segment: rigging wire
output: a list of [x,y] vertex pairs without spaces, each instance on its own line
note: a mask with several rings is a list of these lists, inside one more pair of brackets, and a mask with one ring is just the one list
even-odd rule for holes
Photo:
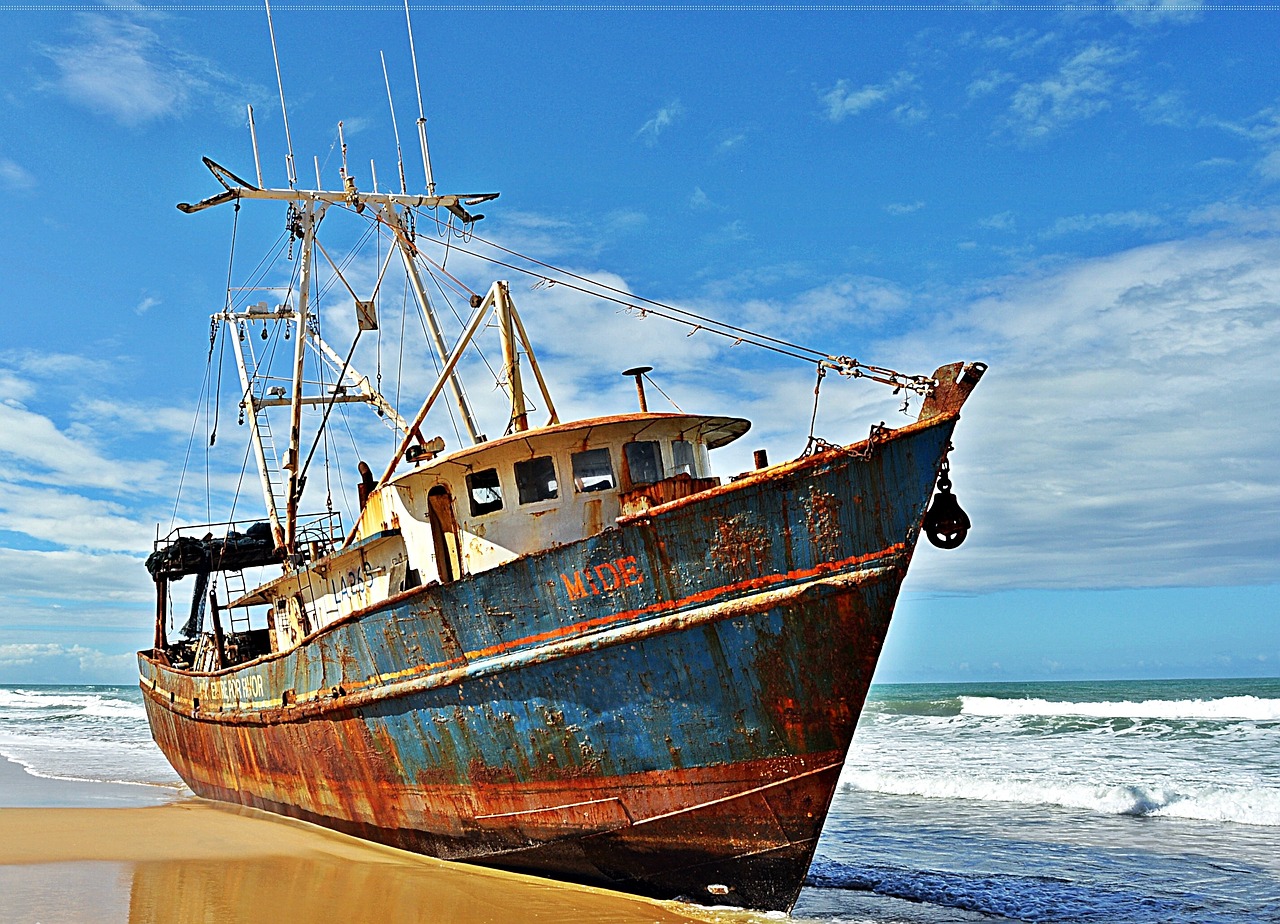
[[[456,419],[454,415],[452,405],[446,401],[444,407],[450,418],[451,425],[459,445],[465,445]],[[440,375],[442,367],[434,349],[429,348],[425,351],[430,358],[437,377]],[[420,322],[423,327],[424,336],[427,334],[426,329],[425,320],[423,320],[421,310],[419,310],[418,314]]]
[[585,284],[579,285],[560,279],[552,279],[544,274],[479,252],[454,245],[449,246],[462,253],[537,279],[547,284],[562,286],[602,300],[614,302],[628,313],[636,312],[643,318],[650,314],[692,327],[692,333],[702,330],[732,339],[735,345],[744,343],[810,363],[826,362],[843,375],[870,378],[874,381],[923,394],[934,382],[929,376],[904,374],[888,368],[864,363],[848,356],[832,356],[821,351],[722,321],[662,302],[633,294],[613,286],[541,261],[475,235],[476,240],[499,251]]
[[[403,366],[406,322],[409,285],[408,278],[408,273],[406,269],[402,303],[401,322],[396,379],[396,397],[395,406],[399,408],[401,390],[403,379]],[[391,441],[393,449],[398,443],[400,438],[394,426],[391,431]]]
[[[197,399],[191,429],[175,498],[174,509],[171,516],[170,530],[172,530],[177,519],[177,515],[189,462],[195,434],[201,418],[202,405],[206,403],[208,385],[211,375],[210,369],[211,361],[211,352],[207,362],[200,392]],[[207,425],[208,415],[206,410],[204,416]]]
[[[786,348],[812,354],[818,359],[826,358],[827,354],[821,351],[712,318],[653,299],[631,293],[619,288],[561,268],[518,252],[497,243],[473,234],[473,239],[499,251],[588,284],[652,306],[686,316],[702,324],[713,324],[746,336],[770,342]],[[566,283],[556,282],[560,286]],[[534,275],[529,270],[524,272]]]
[[[466,321],[461,317],[436,274],[428,266],[427,275],[435,285],[442,299],[459,323],[459,327],[466,328]],[[470,344],[497,383],[498,376],[474,337]],[[452,405],[446,401],[445,407],[450,417],[459,445],[465,445],[465,441],[461,435],[458,423],[454,418]],[[470,400],[461,376],[454,375],[457,388],[462,394],[464,400],[469,404]],[[441,367],[436,364],[436,357],[435,350],[429,348],[427,352],[432,356],[433,363],[438,373]],[[419,312],[420,319],[425,325],[425,320],[421,319],[422,311],[420,307]],[[440,359],[442,363],[447,361],[447,356]]]

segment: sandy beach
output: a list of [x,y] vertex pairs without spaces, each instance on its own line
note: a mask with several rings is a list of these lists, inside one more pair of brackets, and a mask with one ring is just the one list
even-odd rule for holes
[[49,780],[32,776],[17,764],[0,759],[0,919],[9,924],[209,922],[463,922],[586,921],[608,924],[679,924],[683,922],[742,922],[764,920],[756,915],[700,909],[433,860],[261,812],[207,802],[159,787]]

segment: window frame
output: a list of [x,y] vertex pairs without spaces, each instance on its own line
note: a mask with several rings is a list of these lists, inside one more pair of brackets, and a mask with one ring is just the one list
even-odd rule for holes
[[[517,491],[517,501],[520,506],[543,503],[560,499],[560,481],[554,455],[548,454],[515,461],[512,465]],[[526,499],[526,489],[535,489],[538,495]],[[533,467],[545,463],[545,470],[541,472],[535,471]],[[549,469],[549,482],[544,476]],[[544,490],[551,491],[544,494]]]
[[[501,478],[496,466],[465,473],[465,479],[470,515],[474,517],[483,516],[501,511],[505,506],[505,499],[502,488]],[[488,502],[479,502],[476,496],[476,490],[491,490],[496,496],[496,500]],[[492,485],[484,484],[477,486],[473,485],[474,479],[492,473],[494,483]]]

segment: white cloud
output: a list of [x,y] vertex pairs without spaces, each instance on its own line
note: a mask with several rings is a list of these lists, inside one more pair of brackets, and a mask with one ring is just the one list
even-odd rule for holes
[[1256,169],[1262,176],[1269,180],[1280,180],[1280,147],[1268,153],[1258,164]]
[[1188,217],[1188,221],[1193,224],[1224,225],[1241,231],[1254,232],[1273,232],[1280,231],[1280,208],[1247,206],[1231,203],[1219,203],[1192,212]]
[[654,145],[660,135],[684,114],[684,108],[678,99],[659,109],[657,113],[640,127],[635,134],[635,138],[640,139],[650,146]]
[[[122,15],[108,16],[91,13],[78,18],[72,43],[42,49],[58,73],[51,85],[73,103],[130,127],[181,115],[198,103],[213,103],[215,108],[228,114],[241,108],[244,98],[261,94],[219,70],[206,58],[186,52],[174,46],[152,28]],[[162,21],[153,15],[150,22]]]
[[63,490],[18,484],[0,476],[0,521],[5,529],[69,548],[104,550],[120,552],[137,551],[147,548],[153,537],[151,527],[139,520],[139,510],[121,503],[92,498]]
[[1200,239],[1154,245],[1077,263],[1044,276],[1009,280],[999,295],[979,300],[898,344],[898,352],[991,361],[991,373],[975,393],[957,433],[953,472],[958,496],[976,523],[968,544],[956,554],[922,556],[914,586],[987,591],[1001,587],[1113,587],[1268,583],[1275,580],[1274,562],[1280,553],[1280,484],[1274,476],[1274,459],[1280,452],[1280,432],[1259,422],[1269,419],[1265,383],[1274,381],[1274,355],[1280,347],[1280,239]]
[[24,192],[35,188],[36,184],[35,177],[24,167],[11,159],[0,157],[0,187],[16,192]]
[[888,214],[896,216],[902,216],[914,213],[921,210],[926,206],[923,201],[917,200],[909,203],[892,203],[885,206],[885,210]]
[[1044,236],[1050,237],[1068,234],[1087,233],[1101,229],[1105,230],[1121,228],[1138,229],[1161,227],[1164,223],[1159,217],[1149,213],[1133,211],[1100,214],[1080,215],[1065,217],[1058,220],[1044,232]]
[[46,416],[0,402],[0,456],[10,468],[31,481],[39,483],[112,489],[137,489],[138,485],[154,481],[161,468],[155,463],[121,463],[106,457],[87,441],[75,438],[62,431]]
[[1115,78],[1114,71],[1132,58],[1132,54],[1102,43],[1094,43],[1081,50],[1061,65],[1056,73],[1040,81],[1022,84],[1012,95],[1011,115],[1020,132],[1029,138],[1042,138],[1073,122],[1083,120],[1110,107]]
[[114,683],[136,672],[136,655],[131,652],[108,654],[98,649],[80,645],[66,645],[55,643],[0,643],[0,669],[12,674],[19,668],[28,668],[23,674],[39,678],[37,671],[47,672],[45,676],[56,677],[64,683],[70,674],[79,682],[99,682]]
[[724,155],[729,153],[742,147],[747,139],[747,132],[735,132],[722,137],[716,146],[714,153],[718,155]]
[[[0,547],[0,585],[7,601],[4,616],[9,619],[13,614],[13,600],[24,599],[75,601],[80,604],[123,603],[144,605],[155,599],[153,586],[140,558],[122,554],[106,554],[67,550],[40,551]],[[78,613],[74,610],[61,613],[63,621],[74,621]],[[150,549],[149,535],[138,551]]]
[[1015,81],[1014,75],[1000,70],[991,70],[985,74],[972,80],[966,88],[966,94],[971,99],[989,95],[1004,86]]
[[901,72],[884,84],[867,85],[854,90],[846,79],[841,79],[830,89],[821,95],[821,100],[825,105],[825,112],[828,119],[834,122],[838,122],[883,103],[901,94],[913,86],[915,82],[914,76],[906,72]]

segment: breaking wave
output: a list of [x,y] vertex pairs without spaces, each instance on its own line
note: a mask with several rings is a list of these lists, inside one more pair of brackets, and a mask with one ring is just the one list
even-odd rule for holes
[[1280,826],[1280,791],[1230,786],[1182,786],[1175,784],[1144,784],[1134,783],[1093,785],[1048,779],[1002,779],[949,775],[930,776],[872,771],[846,771],[842,781],[848,788],[883,794],[945,800],[975,800],[1079,809],[1113,815],[1178,818],[1266,826]]
[[1179,721],[1207,720],[1212,721],[1280,721],[1280,700],[1247,695],[1209,699],[1084,702],[1060,702],[1041,699],[1016,699],[985,696],[960,696],[960,714],[989,717],[1085,717],[1107,719],[1161,719]]

